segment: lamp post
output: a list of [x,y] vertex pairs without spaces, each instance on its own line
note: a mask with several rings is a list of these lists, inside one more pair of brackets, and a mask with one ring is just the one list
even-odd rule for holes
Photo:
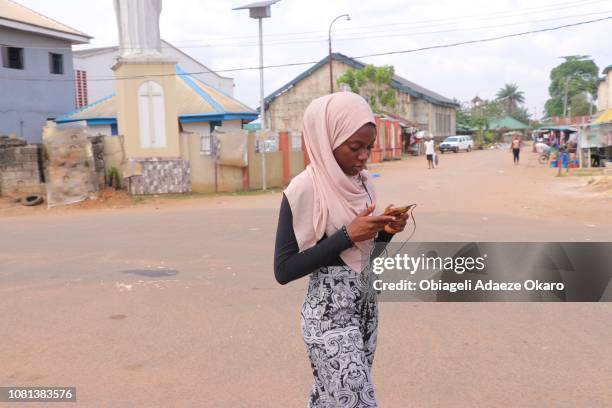
[[263,42],[262,19],[271,17],[271,10],[270,6],[281,0],[270,0],[261,2],[247,4],[247,5],[235,8],[233,10],[249,9],[250,17],[258,20],[259,32],[259,62],[260,84],[260,119],[261,125],[260,136],[258,140],[261,155],[262,171],[262,190],[267,190],[267,184],[266,177],[265,138],[262,144],[261,142],[261,133],[266,131],[268,127],[265,118],[264,91],[263,58]]
[[336,17],[330,24],[328,32],[329,55],[329,61],[330,83],[330,93],[334,93],[333,86],[333,78],[332,57],[331,33],[332,26],[337,20],[345,16],[347,21],[350,21],[350,17],[348,14],[344,14]]

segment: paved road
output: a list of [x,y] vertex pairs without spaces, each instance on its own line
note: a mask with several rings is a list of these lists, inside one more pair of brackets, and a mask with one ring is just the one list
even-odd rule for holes
[[[304,406],[311,382],[310,368],[299,332],[299,308],[306,288],[306,279],[279,287],[272,277],[272,254],[279,193],[250,196],[206,198],[112,210],[81,211],[0,218],[0,314],[4,323],[0,327],[0,385],[77,386],[79,406],[126,406],[287,407]],[[468,304],[381,303],[380,336],[373,375],[381,407],[430,406],[612,406],[611,304],[478,303]],[[486,151],[441,156],[440,168],[428,172],[424,159],[412,159],[375,166],[380,204],[418,202],[416,241],[557,241],[612,240],[610,199],[581,190],[582,180],[554,177],[554,172],[539,167],[528,153],[520,166],[513,166],[508,151]],[[126,272],[156,269],[159,276],[144,276]]]

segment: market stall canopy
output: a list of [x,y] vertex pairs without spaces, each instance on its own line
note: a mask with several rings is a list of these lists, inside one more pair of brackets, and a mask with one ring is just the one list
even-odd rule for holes
[[556,131],[560,131],[577,132],[578,128],[566,125],[557,125],[555,126],[543,126],[538,129],[539,130],[549,131],[553,130]]

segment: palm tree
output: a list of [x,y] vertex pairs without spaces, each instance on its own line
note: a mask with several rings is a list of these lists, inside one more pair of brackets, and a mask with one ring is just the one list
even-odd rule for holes
[[506,114],[509,115],[517,109],[519,105],[525,103],[524,92],[518,90],[518,86],[515,84],[505,84],[504,88],[501,88],[497,93],[497,100],[503,104]]

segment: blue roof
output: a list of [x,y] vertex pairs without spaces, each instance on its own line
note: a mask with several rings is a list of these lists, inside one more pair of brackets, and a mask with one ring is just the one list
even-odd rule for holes
[[[198,122],[240,120],[252,121],[258,117],[257,113],[251,108],[215,87],[185,73],[180,67],[175,67],[176,78],[177,108],[179,122]],[[76,111],[62,116],[56,119],[56,123],[65,123],[85,120],[90,125],[116,124],[117,108],[116,95],[114,93]]]
[[[455,101],[436,93],[410,81],[398,75],[394,75],[389,85],[393,88],[399,91],[410,95],[414,97],[423,99],[433,104],[446,107],[458,108],[460,105]],[[291,89],[294,85],[311,75],[329,62],[329,57],[325,57],[316,64],[301,74],[266,97],[264,101],[266,106],[279,96]],[[365,68],[366,64],[344,55],[340,53],[332,53],[332,59],[343,63],[355,69],[360,69]]]

